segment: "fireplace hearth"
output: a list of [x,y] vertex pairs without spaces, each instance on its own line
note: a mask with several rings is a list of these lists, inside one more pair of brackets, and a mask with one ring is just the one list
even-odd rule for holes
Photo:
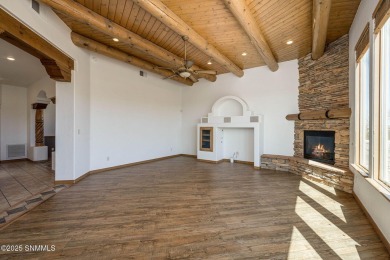
[[335,131],[312,131],[304,130],[304,158],[333,165],[335,164]]

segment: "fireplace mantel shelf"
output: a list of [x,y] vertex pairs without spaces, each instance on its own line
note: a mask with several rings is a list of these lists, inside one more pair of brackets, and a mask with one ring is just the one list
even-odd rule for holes
[[351,114],[351,109],[349,108],[345,108],[347,109],[339,109],[319,110],[315,110],[306,112],[302,112],[298,114],[290,114],[286,116],[286,119],[290,121],[303,120],[309,120],[330,119],[349,118]]

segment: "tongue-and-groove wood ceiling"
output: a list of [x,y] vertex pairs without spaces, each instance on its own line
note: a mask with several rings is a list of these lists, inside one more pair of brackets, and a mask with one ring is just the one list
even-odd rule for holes
[[[242,70],[267,65],[240,24],[227,5],[225,0],[161,0],[162,4],[179,17],[190,27],[194,30],[228,59]],[[277,62],[281,62],[296,59],[308,54],[312,51],[313,33],[313,0],[234,0],[230,1],[243,1],[247,7],[245,11],[252,15],[258,27],[262,33]],[[97,14],[106,18],[149,41],[180,57],[184,57],[184,49],[182,36],[140,7],[141,0],[75,0],[80,4]],[[158,66],[177,67],[171,63],[164,61],[125,42],[114,42],[112,35],[101,30],[97,30],[66,13],[52,6],[60,18],[76,33],[104,44]],[[349,29],[361,0],[331,0],[328,27],[326,33],[326,43],[331,42],[348,33]],[[230,72],[226,68],[214,60],[206,53],[192,45],[190,39],[187,50],[188,58],[201,68],[215,70],[220,74]],[[292,40],[294,44],[286,45],[287,40]],[[50,5],[51,0],[41,1]],[[211,59],[212,65],[206,64]],[[242,57],[243,52],[248,54]],[[324,0],[314,0],[320,2]]]

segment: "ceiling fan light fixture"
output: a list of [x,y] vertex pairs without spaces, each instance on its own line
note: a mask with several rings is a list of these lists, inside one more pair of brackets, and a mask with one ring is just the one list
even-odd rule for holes
[[115,42],[119,42],[119,39],[117,38],[113,38],[114,43]]
[[244,52],[240,55],[244,56],[247,56],[247,52]]
[[212,65],[212,61],[210,59],[207,63],[208,65]]
[[187,71],[182,71],[184,72],[180,72],[179,75],[184,78],[187,78],[191,76],[191,73]]

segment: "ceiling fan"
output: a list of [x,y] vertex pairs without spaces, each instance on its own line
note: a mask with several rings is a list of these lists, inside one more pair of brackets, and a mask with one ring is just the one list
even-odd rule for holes
[[217,73],[216,71],[212,70],[195,70],[191,69],[194,64],[195,63],[191,60],[187,60],[187,46],[188,36],[182,36],[182,38],[184,42],[184,65],[178,68],[165,68],[163,69],[168,69],[172,71],[174,74],[168,77],[164,78],[165,79],[169,79],[174,77],[179,76],[183,78],[188,78],[194,82],[198,82],[197,78],[193,75],[203,74],[216,75]]

